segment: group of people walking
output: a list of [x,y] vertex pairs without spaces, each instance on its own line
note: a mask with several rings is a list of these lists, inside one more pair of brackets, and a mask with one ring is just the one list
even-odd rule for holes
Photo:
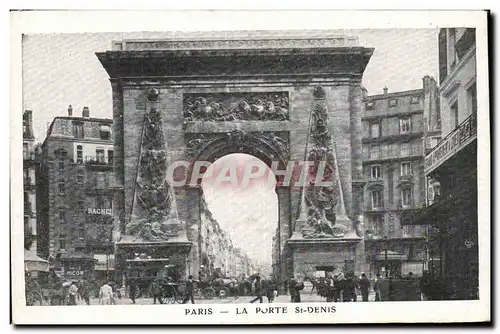
[[[318,294],[326,298],[327,302],[357,302],[358,291],[361,293],[362,301],[365,302],[369,301],[370,288],[372,287],[372,283],[363,272],[359,278],[352,274],[343,275],[342,273],[332,275],[323,280],[313,280],[313,289],[316,289]],[[373,290],[375,293],[375,301],[380,301],[380,274],[376,278],[373,282]]]
[[[68,296],[68,305],[77,305],[78,300],[84,301],[86,305],[90,305],[90,299],[91,289],[89,285],[86,281],[72,281],[69,286],[67,294]],[[100,287],[98,296],[99,300],[99,304],[104,305],[116,305],[116,296],[120,294],[116,286],[113,282],[107,282]]]

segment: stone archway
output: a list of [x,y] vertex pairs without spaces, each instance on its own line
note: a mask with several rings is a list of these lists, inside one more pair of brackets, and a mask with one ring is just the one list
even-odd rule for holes
[[[364,271],[364,252],[360,250],[363,244],[355,232],[356,219],[362,212],[364,179],[362,169],[362,74],[374,50],[354,45],[355,38],[345,36],[281,38],[275,37],[247,38],[212,38],[196,40],[123,41],[113,43],[113,50],[96,54],[109,75],[113,92],[113,132],[114,138],[116,191],[114,201],[114,212],[118,212],[115,225],[117,272],[124,272],[127,263],[139,252],[158,260],[165,259],[179,268],[182,277],[195,273],[200,257],[196,252],[197,238],[196,227],[199,222],[196,206],[201,190],[197,187],[172,188],[165,180],[165,168],[176,161],[213,160],[226,154],[239,152],[252,154],[267,163],[277,159],[283,162],[312,159],[325,162],[334,182],[332,189],[314,187],[300,191],[277,190],[280,201],[280,240],[283,254],[282,277],[290,275],[308,275],[319,267],[355,263],[355,272]],[[132,233],[141,230],[140,238]]]
[[[288,136],[288,132],[261,132],[257,126],[254,131],[245,132],[236,130],[226,133],[199,134],[188,136],[188,144],[191,167],[195,166],[197,161],[214,163],[219,159],[230,154],[241,153],[253,156],[259,159],[271,168],[274,164],[281,170],[285,170],[289,158]],[[291,237],[293,225],[291,218],[290,191],[290,186],[278,186],[283,179],[275,175],[277,184],[275,191],[278,201],[277,247],[280,251],[276,254],[279,259],[276,265],[278,266],[277,273],[278,277],[285,276],[290,270],[291,256],[285,249],[287,240]],[[187,209],[190,213],[190,224],[200,224],[199,209],[196,205],[201,202],[203,191],[200,184],[196,182],[197,186],[187,186],[188,203],[194,204]],[[198,248],[195,244],[191,252],[192,261],[190,270],[194,272],[199,266],[199,260],[202,256],[197,256]],[[190,235],[190,239],[195,240],[200,237],[195,232]],[[202,179],[203,171],[200,172],[198,180]],[[187,179],[193,180],[190,172]]]

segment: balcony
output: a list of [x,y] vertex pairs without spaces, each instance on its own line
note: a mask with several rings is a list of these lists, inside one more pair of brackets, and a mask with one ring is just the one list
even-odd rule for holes
[[399,178],[399,183],[412,183],[414,178],[415,177],[411,174],[406,174],[408,175],[400,175]]
[[113,162],[108,160],[104,159],[104,157],[89,156],[86,156],[84,160],[86,166],[93,167],[100,167],[98,166],[107,167],[113,167]]
[[436,169],[452,156],[456,154],[472,142],[477,139],[477,114],[473,113],[454,130],[450,133],[432,150],[430,154],[425,157],[425,162],[424,173],[427,175]]

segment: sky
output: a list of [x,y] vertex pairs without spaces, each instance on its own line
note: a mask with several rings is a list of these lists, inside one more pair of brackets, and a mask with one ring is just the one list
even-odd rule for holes
[[[112,118],[111,88],[107,74],[97,59],[94,53],[110,50],[112,40],[143,38],[165,38],[167,33],[137,32],[131,33],[44,34],[24,35],[22,44],[23,60],[23,109],[33,110],[34,129],[36,141],[43,142],[49,124],[54,117],[67,115],[68,104],[73,106],[73,115],[79,115],[84,106],[89,106],[91,117]],[[370,95],[381,94],[385,85],[391,92],[422,88],[422,77],[429,75],[437,79],[438,68],[437,29],[388,29],[384,30],[347,30],[339,31],[340,35],[357,35],[361,46],[374,47],[375,51],[365,71],[362,83]],[[223,228],[233,230],[231,226],[235,221],[246,226],[233,235],[233,240],[236,246],[240,246],[263,261],[270,262],[270,244],[277,222],[277,199],[273,189],[255,186],[250,189],[204,189],[210,209]],[[249,240],[247,230],[256,232],[262,239]]]

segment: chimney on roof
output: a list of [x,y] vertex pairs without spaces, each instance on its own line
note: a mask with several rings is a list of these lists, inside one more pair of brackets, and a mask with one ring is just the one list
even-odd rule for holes
[[69,105],[68,108],[68,116],[71,117],[72,115],[73,109],[71,105]]
[[388,88],[386,87],[383,88],[384,95],[387,95],[388,93]]
[[88,107],[89,106],[85,106],[84,108],[83,106],[82,117],[87,118],[91,117],[90,116],[90,111]]

